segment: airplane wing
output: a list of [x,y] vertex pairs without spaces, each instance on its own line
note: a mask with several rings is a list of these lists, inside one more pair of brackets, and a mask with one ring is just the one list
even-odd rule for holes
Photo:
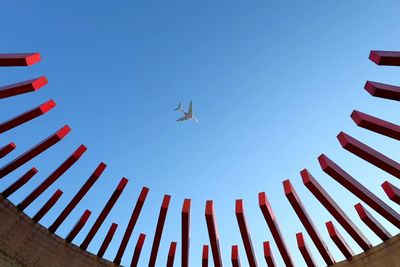
[[193,112],[192,101],[190,101],[189,110],[188,109],[188,114],[192,115]]
[[188,119],[185,115],[184,117],[178,119],[175,121],[184,121]]

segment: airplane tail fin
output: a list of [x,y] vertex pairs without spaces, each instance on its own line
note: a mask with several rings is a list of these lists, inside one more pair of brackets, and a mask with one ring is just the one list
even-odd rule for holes
[[177,107],[177,108],[174,109],[174,111],[182,110],[182,109],[180,101]]

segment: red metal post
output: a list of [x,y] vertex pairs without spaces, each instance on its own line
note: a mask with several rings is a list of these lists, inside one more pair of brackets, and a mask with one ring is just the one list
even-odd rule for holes
[[386,181],[380,186],[382,187],[389,198],[390,199],[396,203],[400,205],[400,189],[394,186],[394,185],[387,181]]
[[360,218],[382,241],[385,241],[391,238],[392,236],[372,215],[363,207],[361,203],[359,203],[354,206]]
[[124,234],[123,238],[121,242],[117,253],[115,257],[114,262],[116,264],[120,264],[122,258],[126,248],[137,221],[139,217],[141,211],[146,199],[149,190],[147,187],[143,187],[134,207],[131,217]]
[[305,242],[303,234],[300,232],[296,234],[296,236],[297,244],[300,252],[302,255],[305,262],[308,267],[316,267],[315,261],[306,243]]
[[235,208],[235,212],[242,239],[245,249],[249,264],[250,267],[254,267],[258,266],[256,258],[254,252],[250,234],[248,228],[247,223],[244,212],[243,201],[242,199],[237,199],[239,200],[236,200]]
[[323,188],[317,181],[308,171],[309,170],[305,169],[300,173],[304,184],[313,194],[320,202],[331,214],[342,226],[357,243],[365,252],[373,246],[370,242],[362,233],[352,221],[332,198]]
[[210,242],[211,248],[214,264],[215,267],[222,267],[223,265],[220,249],[219,238],[215,215],[213,202],[212,200],[208,200],[207,202],[206,200],[206,205],[205,214],[207,226]]
[[101,246],[97,254],[97,256],[101,258],[103,256],[112,240],[113,237],[115,233],[118,226],[118,224],[114,223],[112,223]]
[[36,214],[32,219],[36,222],[39,222],[42,218],[56,203],[63,193],[62,191],[58,189],[52,196],[45,204]]
[[85,210],[85,211],[70,232],[66,237],[65,240],[68,242],[72,242],[73,240],[80,231],[84,226],[89,218],[91,214],[91,211],[89,210]]
[[50,136],[46,139],[17,158],[6,165],[0,169],[0,179],[4,177],[19,167],[23,165],[33,158],[35,157],[63,139],[70,131],[70,128],[66,125],[63,127],[54,134]]
[[337,137],[342,147],[361,158],[381,169],[389,173],[398,178],[400,178],[400,164],[397,162],[384,155],[359,141],[343,132],[341,132]]
[[47,77],[42,76],[42,77],[37,78],[17,83],[5,86],[0,87],[0,99],[6,98],[23,94],[36,91],[45,86],[48,82],[46,78]]
[[101,175],[106,167],[105,163],[101,162],[92,174],[78,192],[68,204],[66,207],[57,218],[54,222],[48,229],[50,232],[54,233],[69,215],[72,211],[86,194],[98,179]]
[[339,249],[346,258],[347,259],[351,259],[354,255],[354,253],[351,248],[344,239],[342,235],[340,233],[335,227],[332,221],[329,221],[325,223],[329,234],[334,243],[336,244]]
[[15,192],[28,182],[38,171],[35,167],[33,167],[15,182],[2,192],[2,195],[6,198],[13,194]]
[[400,228],[400,215],[384,202],[375,195],[342,169],[326,156],[323,154],[318,157],[320,165],[324,172],[325,172],[347,189],[367,204],[376,211],[393,224],[399,228]]
[[202,267],[208,267],[208,259],[209,249],[208,245],[203,245],[202,252]]
[[146,235],[142,233],[141,233],[137,241],[134,252],[131,263],[130,267],[137,267],[137,266],[140,256],[142,249],[143,246],[145,241]]
[[126,178],[122,178],[119,183],[115,190],[111,196],[93,225],[83,242],[81,243],[80,248],[86,250],[90,243],[101,226],[113,207],[122,193],[128,181]]
[[170,245],[168,255],[167,262],[166,266],[169,267],[173,267],[174,263],[175,254],[176,250],[177,243],[175,242],[171,242]]
[[9,120],[2,123],[0,123],[0,134],[12,129],[20,125],[36,118],[46,113],[56,106],[55,102],[52,100],[50,100],[40,105],[39,106],[19,115]]
[[27,207],[35,200],[59,178],[70,168],[77,162],[86,150],[87,149],[84,145],[80,145],[71,156],[70,156],[45,180],[34,190],[19,204],[17,206],[20,210],[24,210]]
[[265,192],[260,192],[258,195],[259,202],[259,206],[261,210],[269,228],[277,246],[280,253],[286,266],[291,267],[295,265],[292,260],[288,249],[286,245],[283,237],[279,228],[278,222],[266,195]]
[[400,52],[394,51],[382,51],[372,50],[369,55],[369,59],[378,65],[395,66],[400,66]]
[[166,195],[164,195],[162,203],[160,210],[157,224],[155,233],[152,247],[148,266],[150,267],[154,267],[156,263],[158,251],[163,231],[163,229],[171,197],[172,196]]
[[263,246],[264,258],[266,262],[268,267],[273,267],[277,266],[275,262],[275,260],[273,256],[271,246],[270,248],[270,244],[267,240],[266,242],[263,242]]
[[353,120],[357,125],[358,126],[375,132],[386,136],[400,141],[400,126],[396,124],[383,120],[361,112],[359,111],[353,111],[351,115],[351,117]]
[[4,157],[14,150],[16,147],[15,143],[12,142],[8,144],[0,149],[0,159]]
[[335,261],[328,248],[322,239],[318,231],[315,227],[311,219],[307,213],[301,201],[289,180],[288,179],[283,182],[284,190],[286,196],[293,208],[306,230],[310,236],[327,265],[332,265]]
[[372,95],[372,96],[377,97],[393,100],[400,101],[400,87],[387,84],[369,81],[367,81],[364,87],[366,91]]
[[190,238],[190,214],[191,200],[189,199],[185,199],[183,203],[181,214],[181,242],[182,246],[181,250],[181,266],[184,267],[188,267],[189,265],[189,260]]
[[0,67],[5,67],[24,66],[29,66],[34,64],[40,61],[41,60],[40,53],[16,53],[12,54],[0,54]]
[[232,266],[235,267],[240,267],[241,265],[240,261],[239,254],[238,246],[236,245],[232,245],[231,254],[231,258]]

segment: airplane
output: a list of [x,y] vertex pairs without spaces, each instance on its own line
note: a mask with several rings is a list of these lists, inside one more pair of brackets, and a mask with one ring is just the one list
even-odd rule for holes
[[185,112],[182,107],[181,104],[182,103],[179,103],[177,108],[174,109],[174,111],[181,111],[184,115],[183,117],[176,120],[177,121],[185,121],[191,119],[192,119],[196,122],[198,122],[198,120],[197,118],[193,116],[193,110],[192,101],[190,101],[189,108],[188,112]]

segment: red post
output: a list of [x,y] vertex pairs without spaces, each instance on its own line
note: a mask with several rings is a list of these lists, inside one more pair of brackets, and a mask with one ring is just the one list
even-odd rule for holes
[[120,264],[122,258],[126,248],[137,221],[147,196],[149,190],[147,187],[143,187],[134,207],[131,217],[124,234],[123,238],[121,242],[116,256],[114,260],[115,265],[116,264]]
[[323,154],[318,158],[321,168],[329,175],[339,183],[363,201],[397,227],[400,228],[400,215],[384,202],[375,195],[342,169],[326,156]]
[[189,259],[190,237],[190,212],[191,200],[189,199],[185,199],[183,203],[181,214],[181,242],[182,246],[181,257],[181,263],[182,267],[188,267],[189,265]]
[[39,106],[19,115],[5,122],[1,123],[0,124],[0,134],[12,129],[20,125],[36,118],[46,113],[56,106],[56,103],[52,100],[50,100],[40,105]]
[[8,144],[0,149],[0,159],[4,157],[14,150],[16,147],[15,143],[12,142]]
[[146,236],[145,234],[141,233],[137,241],[134,252],[131,263],[130,267],[137,267],[137,266],[140,256],[142,249]]
[[300,232],[296,234],[296,236],[297,244],[300,252],[302,255],[305,262],[308,267],[316,267],[315,261],[306,243],[305,242],[303,234]]
[[39,222],[42,218],[56,203],[63,193],[62,191],[58,189],[52,196],[45,204],[36,214],[32,219],[36,222]]
[[351,248],[344,239],[343,237],[338,230],[337,230],[332,222],[333,221],[329,221],[325,223],[329,234],[334,243],[336,244],[339,249],[346,258],[347,259],[351,259],[354,255],[354,253]]
[[160,210],[160,211],[157,224],[155,233],[152,247],[149,262],[149,267],[154,267],[156,263],[158,251],[163,231],[163,229],[171,197],[172,196],[166,195],[164,195],[164,196]]
[[361,158],[381,169],[389,173],[398,178],[400,178],[400,164],[386,156],[359,141],[343,132],[341,132],[337,137],[342,146],[342,147]]
[[28,182],[38,171],[35,167],[33,167],[15,182],[2,192],[2,195],[6,198],[13,194],[15,192]]
[[215,267],[221,267],[223,266],[221,254],[220,250],[219,237],[216,221],[213,202],[212,200],[208,200],[207,202],[206,200],[206,205],[205,214],[207,226],[210,242],[214,264]]
[[126,178],[122,178],[119,183],[115,190],[109,199],[107,203],[93,225],[83,242],[81,243],[80,248],[86,250],[90,243],[101,226],[113,207],[118,199],[122,193],[128,181]]
[[5,67],[24,66],[29,66],[34,64],[40,61],[41,60],[40,53],[16,53],[12,54],[0,54],[0,67]]
[[264,258],[266,262],[268,267],[275,267],[277,266],[275,262],[275,260],[273,256],[271,246],[270,248],[270,244],[267,240],[266,242],[263,242],[263,246]]
[[313,194],[320,202],[331,214],[342,226],[357,243],[361,248],[365,251],[371,248],[372,246],[370,242],[362,233],[352,221],[332,198],[323,188],[317,181],[308,171],[309,170],[305,169],[300,173],[304,184]]
[[208,259],[209,249],[208,245],[203,245],[202,252],[202,267],[208,267]]
[[235,267],[240,267],[241,265],[239,255],[238,246],[236,245],[232,245],[231,254],[231,258],[232,266]]
[[32,159],[52,146],[60,141],[70,132],[70,128],[66,125],[63,127],[54,134],[50,136],[46,139],[17,158],[6,165],[0,169],[0,179],[4,177],[19,167],[23,165]]
[[353,111],[351,115],[351,117],[353,120],[357,125],[358,126],[375,132],[386,136],[397,140],[400,140],[400,126],[396,124],[383,120],[361,112],[359,111]]
[[367,92],[371,95],[375,97],[378,97],[393,100],[399,101],[400,99],[400,87],[387,84],[369,81],[367,81],[364,87]]
[[86,148],[84,145],[80,145],[71,156],[68,157],[55,171],[24,199],[17,207],[21,210],[23,210],[28,206],[35,200],[48,188],[59,178],[71,167],[77,162],[86,150]]
[[391,238],[392,236],[372,215],[363,207],[361,203],[359,203],[354,206],[360,218],[382,241],[385,241]]
[[258,266],[256,258],[254,252],[250,234],[248,228],[247,223],[244,212],[243,201],[242,199],[238,199],[237,201],[236,199],[235,210],[236,216],[241,235],[242,239],[245,249],[249,264],[250,267],[254,267]]
[[289,180],[285,180],[283,183],[285,195],[289,201],[300,220],[323,258],[327,265],[331,265],[335,263],[335,261],[328,248],[322,239],[318,231],[315,227],[311,219],[307,213],[301,201]]
[[394,185],[387,181],[386,181],[380,186],[382,187],[389,198],[390,199],[394,202],[400,205],[400,189],[394,186]]
[[261,210],[269,228],[278,248],[281,255],[286,266],[291,267],[295,266],[292,260],[288,249],[286,245],[283,237],[279,228],[278,222],[266,195],[265,192],[260,192],[258,195],[259,202],[259,206]]
[[108,247],[111,242],[114,235],[118,226],[118,224],[114,223],[112,223],[101,246],[97,254],[98,257],[102,258]]
[[49,228],[48,228],[50,232],[54,233],[69,215],[72,211],[86,194],[95,183],[101,175],[106,167],[105,163],[101,162],[89,178],[81,188],[78,192],[68,204],[66,207],[57,218]]
[[17,83],[5,86],[0,87],[0,99],[6,98],[23,94],[36,91],[45,86],[48,82],[46,78],[47,77],[42,76],[42,77],[37,78]]
[[175,254],[176,250],[177,243],[175,242],[171,242],[170,245],[169,249],[167,262],[166,266],[169,267],[173,267],[174,263]]
[[395,66],[400,66],[400,52],[394,51],[380,51],[372,50],[369,55],[369,59],[378,65]]
[[73,240],[80,231],[84,226],[89,218],[91,214],[91,211],[89,210],[85,210],[85,211],[78,221],[67,236],[66,236],[65,240],[68,242],[72,242]]

